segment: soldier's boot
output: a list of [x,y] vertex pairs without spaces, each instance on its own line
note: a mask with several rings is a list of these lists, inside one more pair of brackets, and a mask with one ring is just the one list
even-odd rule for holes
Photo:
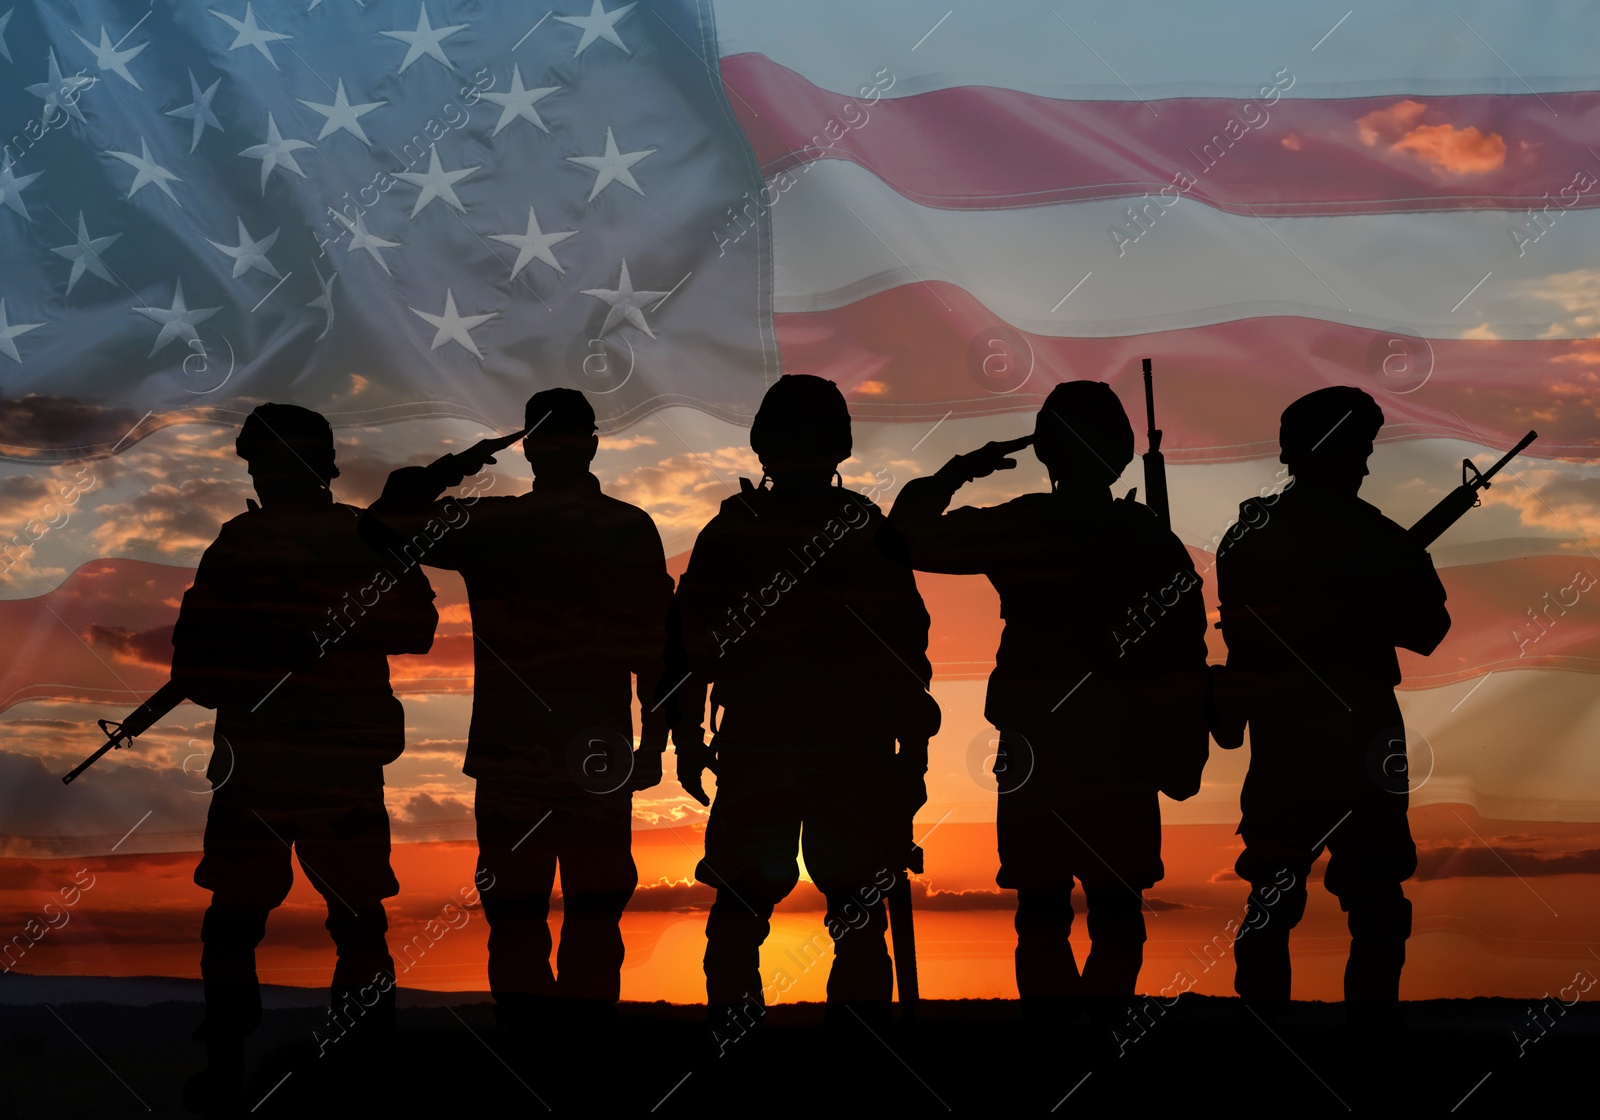
[[1347,1019],[1351,1026],[1367,1031],[1393,1034],[1405,1030],[1399,1002],[1399,984],[1405,960],[1406,944],[1412,925],[1412,906],[1397,884],[1392,891],[1343,899],[1352,940],[1344,980]]
[[1091,1021],[1102,1027],[1123,1024],[1129,1020],[1143,959],[1143,947],[1147,938],[1142,897],[1119,885],[1114,891],[1101,888],[1086,892],[1091,950],[1084,964],[1082,989],[1089,1006]]
[[888,922],[886,905],[881,899],[870,905],[861,901],[866,895],[859,889],[836,891],[827,895],[826,927],[834,940],[835,956],[828,978],[824,1025],[852,1033],[867,1029],[881,1035],[890,1028],[894,981],[893,965],[887,947]]
[[1302,881],[1296,877],[1296,887],[1275,891],[1270,901],[1254,888],[1247,902],[1245,917],[1232,946],[1236,967],[1234,988],[1243,1001],[1240,1023],[1248,1031],[1276,1027],[1290,1008],[1292,969],[1289,945],[1290,933],[1303,916],[1308,896]]
[[1018,936],[1015,964],[1023,1024],[1031,1030],[1057,1032],[1070,1027],[1082,1010],[1082,981],[1069,937],[1074,917],[1070,891],[1019,890],[1014,925]]

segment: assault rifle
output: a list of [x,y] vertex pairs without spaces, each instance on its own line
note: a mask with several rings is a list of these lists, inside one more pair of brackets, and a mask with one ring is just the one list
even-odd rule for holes
[[1463,460],[1463,481],[1408,530],[1409,537],[1422,548],[1427,548],[1470,509],[1480,504],[1479,491],[1489,487],[1494,476],[1538,437],[1536,431],[1529,431],[1515,446],[1485,472],[1479,472],[1469,458]]
[[1147,420],[1148,451],[1142,456],[1146,493],[1145,497],[1147,506],[1157,514],[1164,528],[1171,529],[1171,519],[1164,456],[1161,451],[1162,431],[1156,427],[1154,406],[1151,358],[1144,358],[1142,363]]

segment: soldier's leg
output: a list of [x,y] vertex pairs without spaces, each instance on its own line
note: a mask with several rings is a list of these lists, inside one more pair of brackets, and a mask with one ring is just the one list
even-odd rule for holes
[[1315,837],[1303,843],[1299,830],[1291,833],[1244,831],[1245,849],[1236,862],[1235,871],[1250,887],[1243,922],[1234,934],[1235,991],[1262,1014],[1278,1015],[1287,1009],[1291,991],[1292,971],[1289,947],[1290,932],[1303,917],[1307,899],[1306,880],[1312,863],[1321,850],[1314,847]]
[[388,924],[383,900],[399,892],[390,861],[390,827],[381,784],[364,784],[359,787],[327,790],[328,799],[308,809],[295,845],[300,864],[328,907],[326,926],[336,947],[336,962],[332,980],[332,1008],[335,1019],[347,1025],[352,1033],[365,1037],[391,1034],[395,1024],[395,965],[386,941]]
[[488,924],[488,976],[498,1018],[504,1023],[536,1014],[555,993],[555,978],[550,966],[552,940],[548,924],[549,904],[557,867],[557,844],[566,824],[563,810],[552,810],[495,782],[478,781],[475,810],[479,855],[476,873],[485,920]]
[[1359,811],[1329,840],[1330,862],[1324,885],[1338,896],[1353,940],[1343,983],[1348,1014],[1353,1021],[1383,1025],[1399,1021],[1399,985],[1412,923],[1412,907],[1401,885],[1416,869],[1416,851],[1405,814],[1404,795]]
[[1082,990],[1085,997],[1100,1002],[1132,999],[1143,960],[1143,947],[1146,940],[1145,910],[1142,896],[1128,885],[1109,876],[1086,876],[1084,883],[1091,948],[1082,970]]
[[631,795],[619,799],[613,795],[575,814],[571,827],[558,848],[563,895],[564,917],[557,959],[557,992],[566,1001],[581,1001],[602,1013],[619,999],[620,977],[625,951],[619,920],[636,887],[639,874],[631,853]]
[[721,738],[717,791],[705,834],[704,857],[696,867],[696,879],[718,890],[706,923],[707,944],[703,960],[712,1028],[737,1038],[764,1014],[765,1003],[758,951],[770,931],[771,910],[798,882],[799,809],[792,788],[771,760],[747,755]]
[[1071,900],[1074,873],[1064,843],[1072,838],[1050,811],[1053,798],[1043,788],[1046,783],[1035,774],[1035,780],[998,796],[997,837],[1000,862],[997,885],[1017,891],[1015,970],[1024,1018],[1046,1026],[1072,1016],[1083,993],[1079,969],[1069,938],[1074,916]]
[[802,844],[807,868],[827,903],[825,926],[834,943],[835,957],[826,986],[829,1005],[851,1004],[869,1020],[885,1018],[893,996],[893,967],[886,943],[888,927],[885,891],[905,869],[890,866],[905,854],[894,850],[880,798],[857,796],[863,791],[871,793],[876,783],[858,773],[845,780],[857,784],[815,789],[803,809]]
[[[205,1003],[205,1022],[196,1035],[206,1043],[207,1079],[201,1090],[206,1104],[225,1107],[242,1090],[243,1042],[261,1021],[262,1009],[256,966],[256,948],[264,936],[268,913],[285,899],[293,882],[289,848],[261,818],[276,819],[271,806],[251,798],[245,789],[226,786],[214,792],[203,840],[204,854],[194,876],[196,884],[212,892],[212,901],[203,917],[201,965]],[[289,823],[279,819],[276,828],[289,829]]]

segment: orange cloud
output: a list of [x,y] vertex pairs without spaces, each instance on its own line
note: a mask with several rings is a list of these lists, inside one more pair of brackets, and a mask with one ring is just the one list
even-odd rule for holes
[[1293,151],[1300,151],[1303,146],[1303,142],[1300,136],[1296,133],[1291,132],[1280,140],[1281,145],[1286,148]]
[[1356,121],[1357,133],[1362,143],[1370,148],[1384,143],[1388,150],[1411,156],[1429,165],[1437,172],[1459,175],[1487,172],[1502,167],[1505,161],[1506,143],[1499,133],[1486,133],[1475,126],[1457,128],[1449,123],[1421,124],[1427,105],[1408,98],[1386,108],[1370,112]]

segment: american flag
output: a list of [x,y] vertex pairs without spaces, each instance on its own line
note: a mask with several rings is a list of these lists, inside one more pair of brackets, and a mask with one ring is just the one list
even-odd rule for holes
[[[1049,386],[1069,378],[1104,379],[1142,416],[1139,358],[1154,359],[1175,530],[1193,550],[1215,618],[1214,550],[1242,499],[1281,484],[1276,418],[1293,398],[1329,383],[1366,387],[1388,417],[1362,496],[1409,524],[1457,483],[1463,457],[1483,468],[1530,427],[1541,436],[1434,550],[1455,623],[1439,652],[1401,658],[1417,805],[1469,806],[1490,817],[1573,827],[1600,819],[1600,587],[1600,151],[1592,5],[1398,2],[1370,11],[1323,4],[1006,3],[705,0],[230,0],[178,5],[125,0],[18,0],[0,15],[0,347],[4,624],[13,646],[0,696],[12,708],[1,809],[14,847],[103,852],[114,798],[159,786],[153,767],[125,759],[69,808],[38,808],[81,744],[56,726],[130,703],[163,680],[174,604],[200,552],[248,491],[230,451],[234,425],[261,399],[316,407],[340,428],[343,495],[369,501],[389,466],[518,422],[527,395],[558,384],[588,391],[608,439],[596,466],[608,488],[651,510],[680,572],[696,530],[753,464],[742,425],[780,372],[820,374],[841,385],[857,423],[847,481],[892,504],[895,485],[987,440],[1023,434]],[[992,590],[972,579],[924,577],[946,728],[936,743],[929,819],[993,820],[993,795],[967,780],[1000,623]],[[399,690],[463,694],[471,679],[460,593],[443,585],[446,626],[432,659],[396,661]],[[1236,823],[1242,757],[1215,756],[1201,795],[1167,811],[1172,824]],[[194,843],[198,800],[170,797],[148,830],[170,848]],[[975,486],[959,500],[986,505],[1042,483],[1027,457],[1023,469]],[[391,776],[391,795],[446,800],[455,788],[405,771]],[[1144,485],[1137,459],[1118,489]]]

